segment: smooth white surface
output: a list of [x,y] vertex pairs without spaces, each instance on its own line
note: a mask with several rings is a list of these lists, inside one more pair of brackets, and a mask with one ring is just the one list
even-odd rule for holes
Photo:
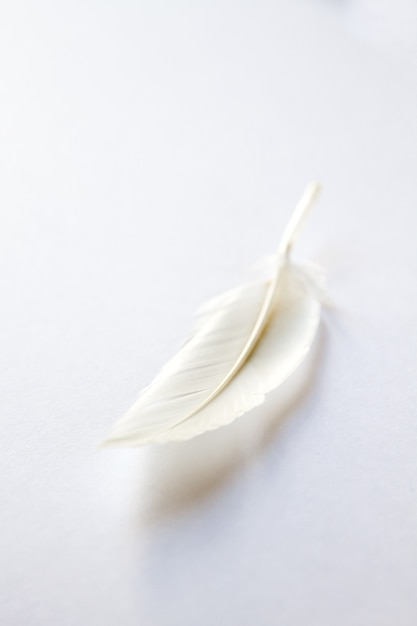
[[[1,624],[13,625],[236,626],[393,626],[414,626],[417,618],[416,289],[417,169],[416,6],[414,2],[271,2],[6,2],[2,3],[0,25],[0,281],[0,354]],[[154,449],[97,452],[96,444],[186,336],[196,307],[210,297],[241,282],[253,261],[274,250],[295,202],[310,178],[321,179],[326,190],[297,244],[296,258],[313,258],[329,269],[329,308],[311,368],[286,397],[273,397],[232,426],[187,443]]]

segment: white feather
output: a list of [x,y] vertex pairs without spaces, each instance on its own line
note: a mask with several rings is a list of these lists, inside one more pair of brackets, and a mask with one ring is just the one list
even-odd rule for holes
[[212,300],[201,309],[192,336],[182,348],[164,367],[123,418],[116,422],[103,445],[134,445],[187,439],[229,423],[263,401],[266,393],[281,384],[303,360],[312,344],[320,319],[320,296],[322,285],[322,275],[292,265],[289,258],[290,250],[307,211],[318,192],[318,185],[310,185],[303,196],[283,236],[276,261],[274,276],[269,282],[260,281],[242,286]]

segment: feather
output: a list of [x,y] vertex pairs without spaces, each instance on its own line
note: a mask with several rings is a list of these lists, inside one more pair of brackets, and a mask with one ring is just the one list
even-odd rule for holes
[[318,185],[312,183],[306,189],[283,235],[274,264],[273,275],[269,281],[258,281],[243,285],[212,300],[201,308],[192,335],[176,355],[167,363],[149,386],[144,389],[131,409],[113,427],[103,445],[117,445],[134,446],[152,442],[161,443],[176,440],[184,440],[227,424],[263,401],[267,392],[279,386],[300,364],[311,347],[319,324],[323,275],[321,270],[294,265],[290,260],[290,252],[304,219],[319,191]]

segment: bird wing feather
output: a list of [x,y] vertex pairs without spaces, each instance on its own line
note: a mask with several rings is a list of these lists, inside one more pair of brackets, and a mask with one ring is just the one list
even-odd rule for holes
[[317,295],[316,280],[308,273],[290,263],[289,253],[300,224],[317,190],[311,187],[303,196],[285,233],[280,246],[273,277],[269,282],[259,281],[243,285],[207,303],[201,310],[192,336],[142,393],[126,415],[118,421],[108,435],[105,445],[140,445],[145,443],[187,439],[226,424],[263,401],[266,393],[283,382],[304,358],[314,339],[320,316],[320,299]]

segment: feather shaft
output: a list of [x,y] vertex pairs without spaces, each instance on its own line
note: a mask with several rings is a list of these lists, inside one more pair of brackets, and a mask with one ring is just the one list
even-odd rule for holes
[[314,182],[309,184],[299,201],[289,222],[279,245],[278,260],[274,275],[268,287],[262,307],[253,329],[241,353],[232,368],[221,382],[205,400],[186,417],[184,417],[184,421],[197,413],[210,403],[228,384],[240,369],[250,355],[259,338],[262,333],[270,315],[274,300],[278,291],[283,268],[288,259],[292,246],[306,218],[314,203],[317,199],[320,192],[320,186]]

